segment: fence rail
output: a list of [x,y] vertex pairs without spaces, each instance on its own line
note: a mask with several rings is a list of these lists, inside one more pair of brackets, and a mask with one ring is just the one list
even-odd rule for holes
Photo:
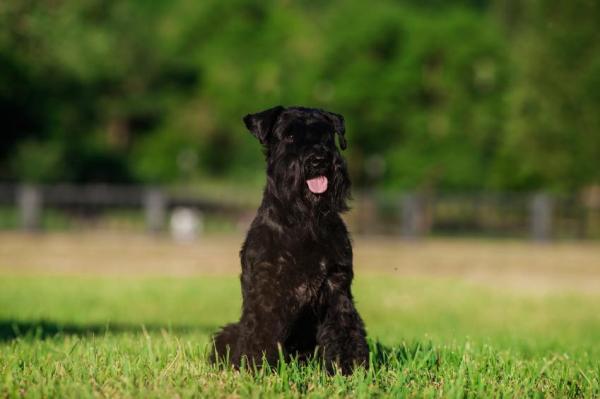
[[[456,194],[390,193],[361,192],[355,194],[352,209],[347,219],[352,231],[361,234],[385,234],[396,235],[413,240],[429,235],[482,235],[516,237],[528,237],[536,241],[543,242],[562,237],[585,239],[600,238],[600,201],[586,201],[578,196],[560,196],[543,193],[520,194],[500,193]],[[97,221],[108,213],[122,210],[135,212],[136,225],[154,233],[166,230],[168,220],[177,208],[186,208],[210,217],[217,216],[229,220],[231,226],[246,228],[257,204],[240,201],[232,196],[213,198],[194,192],[155,187],[100,185],[57,185],[0,185],[0,229],[21,229],[27,231],[39,231],[44,229],[44,216],[49,212],[57,212],[79,221]],[[2,216],[11,215],[14,223],[2,223]],[[2,213],[2,209],[13,209],[14,212]]]

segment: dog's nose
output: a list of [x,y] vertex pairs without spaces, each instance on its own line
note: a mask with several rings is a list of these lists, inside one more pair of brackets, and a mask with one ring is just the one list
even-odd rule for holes
[[316,168],[323,165],[326,159],[326,156],[321,154],[319,155],[313,155],[310,159],[310,165],[314,168]]

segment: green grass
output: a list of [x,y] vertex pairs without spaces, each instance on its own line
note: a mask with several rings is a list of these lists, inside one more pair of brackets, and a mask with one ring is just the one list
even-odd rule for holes
[[223,323],[238,318],[240,302],[238,279],[234,277],[158,278],[142,277],[45,277],[0,276],[0,397],[104,397],[279,396],[345,397],[349,396],[470,397],[493,396],[524,397],[600,397],[600,297],[593,295],[565,294],[548,295],[507,292],[500,289],[484,288],[448,279],[399,279],[388,276],[367,275],[356,277],[355,295],[368,329],[372,348],[370,370],[358,370],[352,377],[328,376],[315,364],[300,366],[293,363],[254,373],[215,369],[205,362],[210,333]]

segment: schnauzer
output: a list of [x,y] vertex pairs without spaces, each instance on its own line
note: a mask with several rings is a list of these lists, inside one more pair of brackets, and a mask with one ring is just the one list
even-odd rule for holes
[[335,137],[337,133],[341,150],[346,148],[344,118],[340,115],[319,109],[278,106],[258,113],[247,115],[243,120],[248,129],[263,145],[266,153],[267,179],[262,202],[252,223],[240,253],[242,268],[241,280],[243,303],[240,321],[224,326],[214,337],[213,361],[226,358],[237,368],[243,362],[250,366],[260,366],[264,360],[273,365],[279,360],[279,350],[288,358],[297,356],[300,361],[316,355],[323,359],[329,372],[338,369],[347,375],[358,365],[368,366],[368,349],[364,324],[355,307],[351,291],[351,284],[353,277],[351,240],[339,213],[348,210],[346,202],[350,193],[350,183],[345,162],[336,146]]

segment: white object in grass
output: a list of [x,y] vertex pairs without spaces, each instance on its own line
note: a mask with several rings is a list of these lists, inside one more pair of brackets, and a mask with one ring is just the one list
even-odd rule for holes
[[180,207],[173,210],[170,219],[170,229],[171,235],[175,241],[182,242],[188,242],[196,240],[201,232],[203,227],[203,219],[201,214],[192,208]]

